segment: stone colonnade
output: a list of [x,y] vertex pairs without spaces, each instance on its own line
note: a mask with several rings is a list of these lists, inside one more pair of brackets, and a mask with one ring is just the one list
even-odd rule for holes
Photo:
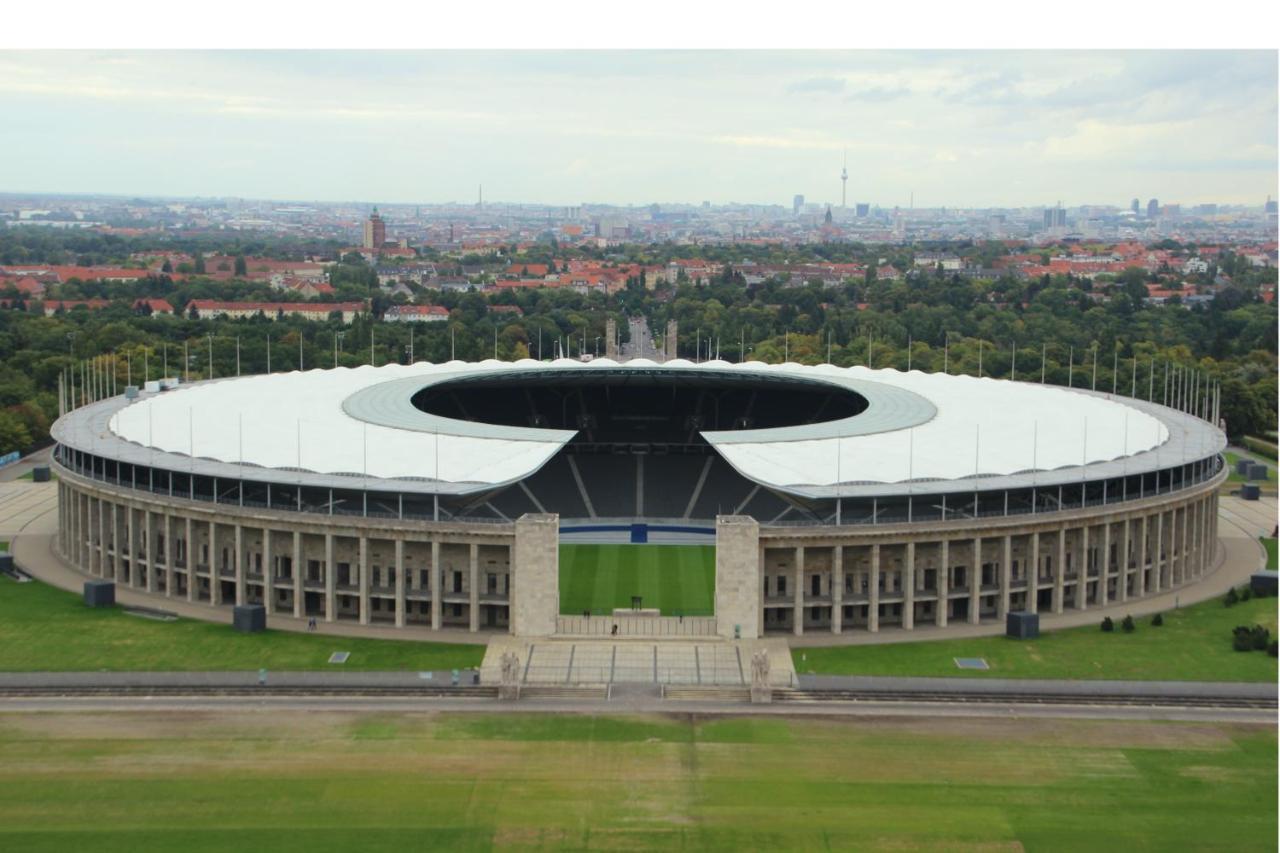
[[868,528],[764,528],[756,539],[759,621],[763,631],[785,633],[911,630],[922,624],[940,628],[957,623],[973,625],[994,620],[1002,622],[1010,611],[1056,613],[1102,607],[1150,596],[1195,583],[1212,566],[1217,536],[1219,476],[1198,487],[1129,503],[1042,515]]
[[167,598],[211,605],[264,604],[269,613],[337,622],[471,630],[509,628],[515,533],[512,525],[407,522],[391,519],[314,517],[286,511],[245,508],[166,498],[92,482],[58,466],[59,524],[56,547],[65,560],[90,575],[110,579],[124,587],[157,595],[159,607]]

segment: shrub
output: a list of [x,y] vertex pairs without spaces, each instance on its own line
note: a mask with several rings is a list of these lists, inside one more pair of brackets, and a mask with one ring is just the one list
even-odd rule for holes
[[1251,638],[1254,650],[1265,650],[1270,642],[1270,637],[1269,630],[1259,625],[1255,625],[1251,631]]
[[1161,627],[1164,623],[1163,619],[1162,614],[1158,613],[1154,615],[1151,621],[1151,625],[1154,627]]
[[1239,598],[1235,588],[1230,588],[1224,599],[1224,605],[1228,607],[1232,606],[1238,602]]
[[1267,654],[1275,659],[1278,655],[1278,644],[1276,640],[1272,640],[1269,644],[1267,648]]
[[1100,627],[1103,632],[1112,632],[1114,628],[1113,620],[1109,617],[1105,617],[1102,621]]
[[1237,626],[1233,631],[1233,635],[1232,646],[1235,651],[1247,652],[1253,650],[1253,641],[1252,632],[1250,628],[1246,626]]
[[1122,630],[1126,633],[1132,633],[1135,629],[1135,623],[1131,615],[1126,615],[1121,623]]
[[1242,588],[1242,589],[1239,595],[1240,601],[1244,602],[1250,600],[1253,594],[1251,589],[1248,585]]

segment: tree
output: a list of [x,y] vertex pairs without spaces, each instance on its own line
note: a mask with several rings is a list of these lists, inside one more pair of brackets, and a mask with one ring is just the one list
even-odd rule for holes
[[244,256],[240,255],[235,258],[234,267],[234,275],[237,277],[247,277],[247,264]]
[[9,410],[0,411],[0,455],[15,451],[24,452],[32,443],[32,437],[24,421]]
[[167,258],[163,263],[161,269],[163,273],[169,274],[173,272],[173,267],[171,261]]
[[204,275],[206,272],[206,268],[204,258],[202,253],[196,252],[194,258],[194,272],[198,275]]
[[1154,627],[1161,627],[1164,623],[1163,619],[1162,614],[1158,613],[1154,615],[1151,621],[1151,625]]

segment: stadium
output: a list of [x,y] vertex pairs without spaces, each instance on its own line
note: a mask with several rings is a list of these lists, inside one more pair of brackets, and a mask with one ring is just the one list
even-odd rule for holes
[[535,636],[627,635],[756,638],[771,634],[872,632],[1002,621],[1010,611],[1058,613],[1133,600],[1193,583],[1216,564],[1217,488],[1226,478],[1214,394],[1202,387],[1147,383],[1147,399],[1029,382],[829,365],[564,359],[551,362],[422,363],[270,374],[184,383],[166,379],[106,397],[84,381],[63,389],[63,414],[53,428],[60,509],[59,551],[79,571],[152,594],[220,607],[261,603],[269,613],[323,621]]

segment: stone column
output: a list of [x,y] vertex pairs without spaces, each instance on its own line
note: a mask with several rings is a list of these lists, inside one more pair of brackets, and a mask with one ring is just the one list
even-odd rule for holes
[[404,539],[395,539],[394,544],[395,576],[395,627],[403,627],[405,623],[405,607],[406,603],[405,590]]
[[844,576],[843,557],[843,545],[837,545],[833,547],[832,566],[832,588],[831,592],[832,604],[832,634],[842,634]]
[[1066,548],[1066,538],[1067,532],[1065,526],[1060,526],[1056,533],[1057,543],[1054,576],[1053,609],[1054,614],[1060,614],[1064,611],[1065,601]]
[[325,590],[325,622],[333,622],[336,618],[336,570],[334,562],[334,537],[332,533],[325,533],[325,542],[324,580]]
[[881,547],[879,543],[871,545],[871,554],[869,588],[868,623],[868,631],[877,633],[879,629],[880,571],[880,565]]
[[1109,601],[1108,580],[1110,565],[1111,523],[1109,522],[1103,525],[1103,537],[1100,564],[1098,600],[1100,607],[1106,607]]
[[[558,589],[558,540],[559,520],[557,514],[525,514],[516,521],[515,539],[512,572],[511,607],[511,632],[519,636],[548,636],[555,633],[559,612]],[[433,619],[438,611],[436,607],[439,571],[437,543],[433,541]]]
[[144,526],[145,546],[143,550],[143,562],[146,575],[146,592],[155,593],[155,584],[156,562],[154,557],[155,545],[152,523],[152,513],[149,508],[144,511]]
[[198,550],[195,545],[193,519],[189,515],[185,519],[185,565],[187,589],[187,598],[190,603],[197,600],[197,589],[198,583],[196,573],[196,564],[198,557]]
[[1119,574],[1117,585],[1117,600],[1122,603],[1127,602],[1130,571],[1130,556],[1132,552],[1132,518],[1126,517],[1123,522],[1122,538],[1120,546],[1121,552],[1118,562]]
[[1140,520],[1140,531],[1137,552],[1137,572],[1135,578],[1135,597],[1141,598],[1145,596],[1147,585],[1146,580],[1148,549],[1148,517],[1144,514]]
[[969,592],[970,602],[968,612],[968,623],[976,625],[980,623],[982,568],[982,537],[974,537],[972,545],[973,554],[972,567],[969,579]]
[[1192,507],[1189,503],[1181,509],[1181,543],[1178,568],[1178,585],[1186,584],[1188,573],[1188,553],[1189,531]]
[[478,631],[480,618],[479,601],[479,571],[478,544],[472,542],[469,553],[469,631],[474,632]]
[[998,608],[997,619],[1004,620],[1007,616],[1010,607],[1012,574],[1011,564],[1012,559],[1011,536],[1007,534],[1003,537],[1000,576],[1000,590],[998,598]]
[[1080,547],[1079,558],[1077,562],[1077,581],[1075,591],[1075,608],[1079,610],[1087,610],[1087,591],[1089,560],[1089,529],[1087,525],[1080,528]]
[[803,547],[795,547],[794,552],[794,572],[795,588],[793,596],[793,633],[797,636],[804,634],[804,551]]
[[292,550],[292,563],[293,601],[294,617],[301,619],[306,615],[304,580],[305,567],[303,559],[302,540],[302,532],[295,529],[293,533]]
[[1152,583],[1151,594],[1159,594],[1163,588],[1163,581],[1162,572],[1164,535],[1163,512],[1157,512],[1156,517],[1156,526],[1153,545],[1153,549],[1151,579]]
[[937,605],[935,616],[935,622],[938,627],[946,627],[948,619],[950,582],[949,540],[943,539],[940,543],[940,569],[938,573]]
[[165,598],[173,598],[173,516],[165,512],[164,517],[164,590]]
[[132,506],[124,505],[122,508],[124,516],[124,543],[116,543],[116,560],[118,571],[124,567],[124,558],[128,558],[128,573],[127,580],[130,587],[138,587],[138,578],[135,541],[135,512]]
[[758,639],[763,629],[761,583],[761,567],[763,563],[760,554],[759,523],[751,517],[722,515],[716,518],[715,587],[714,608],[717,634],[724,639]]
[[904,630],[914,630],[915,578],[915,561],[916,543],[912,541],[907,541],[904,565],[904,576],[903,593],[904,597],[902,615],[902,626]]
[[1038,613],[1039,572],[1040,568],[1040,556],[1039,552],[1040,532],[1036,531],[1030,534],[1030,542],[1028,572],[1027,576],[1026,611],[1032,613]]
[[265,609],[268,614],[272,613],[274,608],[274,586],[275,572],[272,533],[270,527],[264,527],[261,532],[263,545],[262,592],[262,602]]
[[360,536],[359,541],[359,624],[364,625],[370,624],[370,577],[368,536]]
[[120,528],[118,506],[113,500],[110,504],[110,535],[109,546],[111,551],[110,570],[110,578],[118,582],[121,580],[122,551],[119,532]]
[[[432,631],[441,629],[442,605],[441,601],[442,575],[442,568],[440,563],[441,545],[439,539],[433,539],[431,543],[430,594],[430,610]],[[557,576],[552,578],[552,582],[556,587],[558,593],[558,552],[557,555]],[[546,633],[552,633],[554,629],[554,618],[552,624],[552,630]]]
[[235,580],[235,604],[240,605],[248,605],[245,561],[243,537],[243,528],[238,522],[234,528],[234,547],[235,551],[233,567]]
[[221,569],[217,547],[216,530],[216,522],[211,520],[208,524],[209,530],[208,557],[208,564],[210,591],[210,603],[214,605],[221,605],[221,588],[220,573]]

